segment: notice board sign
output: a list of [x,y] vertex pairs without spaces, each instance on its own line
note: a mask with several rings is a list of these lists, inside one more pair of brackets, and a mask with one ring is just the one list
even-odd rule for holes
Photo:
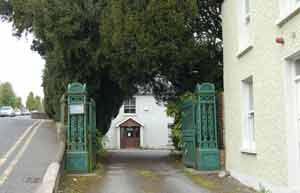
[[69,106],[70,114],[84,114],[84,104],[73,104]]

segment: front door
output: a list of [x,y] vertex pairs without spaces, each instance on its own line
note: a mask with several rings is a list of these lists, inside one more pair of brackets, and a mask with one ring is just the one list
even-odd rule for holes
[[140,128],[138,127],[124,127],[122,128],[121,129],[121,147],[122,149],[127,148],[138,148],[140,145]]

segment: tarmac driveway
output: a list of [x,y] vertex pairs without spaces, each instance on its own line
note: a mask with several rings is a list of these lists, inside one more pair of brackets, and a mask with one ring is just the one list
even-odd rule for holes
[[110,151],[106,167],[107,171],[100,183],[90,189],[89,193],[208,193],[209,191],[201,188],[182,173],[182,170],[176,168],[173,161],[169,158],[169,151],[155,150],[118,150],[116,151]]

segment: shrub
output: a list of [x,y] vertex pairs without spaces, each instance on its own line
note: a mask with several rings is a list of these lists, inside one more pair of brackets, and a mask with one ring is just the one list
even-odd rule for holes
[[97,153],[96,151],[97,155],[97,157],[100,158],[106,155],[106,153],[107,153],[105,148],[106,140],[105,136],[101,133],[101,130],[97,129],[96,136],[96,137]]
[[259,187],[259,193],[273,193],[271,191],[267,189],[263,186],[260,184]]

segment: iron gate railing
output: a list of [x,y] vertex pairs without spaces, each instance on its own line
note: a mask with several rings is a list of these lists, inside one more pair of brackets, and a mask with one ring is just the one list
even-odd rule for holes
[[182,129],[183,145],[182,149],[183,153],[183,161],[185,165],[191,167],[195,167],[196,162],[195,161],[196,157],[195,156],[196,151],[195,144],[196,146],[195,135],[195,128],[194,109],[194,104],[192,100],[191,99],[186,101],[185,101],[182,107]]
[[87,96],[86,86],[79,83],[73,83],[68,85],[68,89],[66,94],[62,96],[60,102],[61,107],[60,118],[62,123],[66,124],[67,132],[66,130],[67,141],[65,161],[65,167],[67,171],[76,173],[80,173],[91,172],[96,166],[96,153],[97,149],[96,142],[96,106],[95,101]]
[[207,83],[200,84],[197,85],[195,90],[196,100],[188,99],[183,103],[182,108],[182,123],[183,145],[183,161],[186,166],[192,167],[196,168],[200,170],[216,170],[220,168],[220,162],[218,146],[218,141],[216,113],[216,105],[215,88],[213,84]]

